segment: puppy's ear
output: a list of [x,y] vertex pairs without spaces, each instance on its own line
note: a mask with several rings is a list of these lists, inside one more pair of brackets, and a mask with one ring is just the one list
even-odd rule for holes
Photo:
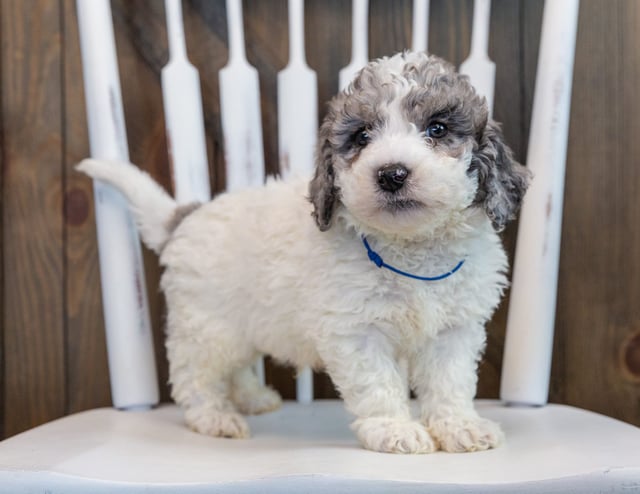
[[309,185],[309,199],[312,203],[314,207],[313,216],[319,229],[324,232],[330,228],[335,208],[338,198],[339,191],[335,184],[334,157],[334,153],[329,138],[329,118],[327,118],[323,124],[319,132],[319,140],[316,153],[316,165],[315,174]]
[[508,222],[514,218],[521,204],[524,195],[528,186],[531,175],[527,169],[515,161],[511,149],[505,144],[502,133],[498,124],[489,119],[479,139],[479,147],[474,153],[470,167],[470,171],[477,173],[478,183],[478,190],[475,201],[476,204],[482,204],[496,231],[502,231]]

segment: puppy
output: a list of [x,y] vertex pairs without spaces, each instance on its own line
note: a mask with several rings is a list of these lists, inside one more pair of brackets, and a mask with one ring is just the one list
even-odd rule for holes
[[[282,403],[276,392],[259,383],[250,365],[264,353],[284,363],[327,370],[355,420],[352,427],[365,449],[395,453],[427,453],[440,449],[453,452],[485,450],[501,443],[500,426],[478,416],[473,406],[477,366],[486,341],[484,326],[499,302],[506,284],[507,259],[497,233],[515,216],[528,183],[528,172],[514,161],[497,125],[489,119],[486,101],[476,93],[467,79],[438,57],[408,52],[370,62],[345,91],[332,100],[319,133],[315,174],[310,180],[270,181],[262,188],[222,194],[208,204],[181,207],[147,175],[131,164],[84,160],[78,169],[119,189],[126,196],[145,243],[158,253],[165,269],[161,284],[167,300],[167,346],[173,399],[184,408],[187,426],[206,435],[240,438],[250,435],[243,415],[272,411]],[[419,401],[419,418],[412,417],[407,396],[409,386]]]

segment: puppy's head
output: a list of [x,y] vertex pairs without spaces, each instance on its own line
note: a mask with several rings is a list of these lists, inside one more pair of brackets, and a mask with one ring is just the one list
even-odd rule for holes
[[489,119],[486,101],[476,94],[467,77],[457,74],[452,66],[439,58],[421,53],[403,53],[374,61],[364,68],[350,86],[331,101],[320,131],[315,175],[310,184],[310,197],[318,227],[323,231],[329,229],[337,211],[342,207],[359,223],[383,232],[409,236],[438,227],[446,227],[448,221],[470,208],[482,209],[499,231],[515,216],[528,183],[528,171],[514,161],[511,150],[505,145],[498,125]]

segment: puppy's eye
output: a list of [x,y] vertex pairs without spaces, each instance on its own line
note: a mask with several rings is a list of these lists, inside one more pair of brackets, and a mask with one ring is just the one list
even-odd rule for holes
[[369,143],[370,139],[370,135],[367,129],[361,129],[355,133],[352,138],[355,146],[361,147],[365,147]]
[[448,129],[446,125],[440,122],[434,122],[429,124],[425,132],[425,134],[429,137],[437,139],[446,136],[448,132]]

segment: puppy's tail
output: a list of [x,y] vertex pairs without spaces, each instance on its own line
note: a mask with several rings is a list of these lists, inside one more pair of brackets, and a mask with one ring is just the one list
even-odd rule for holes
[[145,172],[130,163],[89,159],[85,159],[75,168],[93,178],[111,185],[118,189],[126,197],[144,243],[151,249],[159,254],[179,222],[175,219],[184,215],[182,209],[168,193]]

